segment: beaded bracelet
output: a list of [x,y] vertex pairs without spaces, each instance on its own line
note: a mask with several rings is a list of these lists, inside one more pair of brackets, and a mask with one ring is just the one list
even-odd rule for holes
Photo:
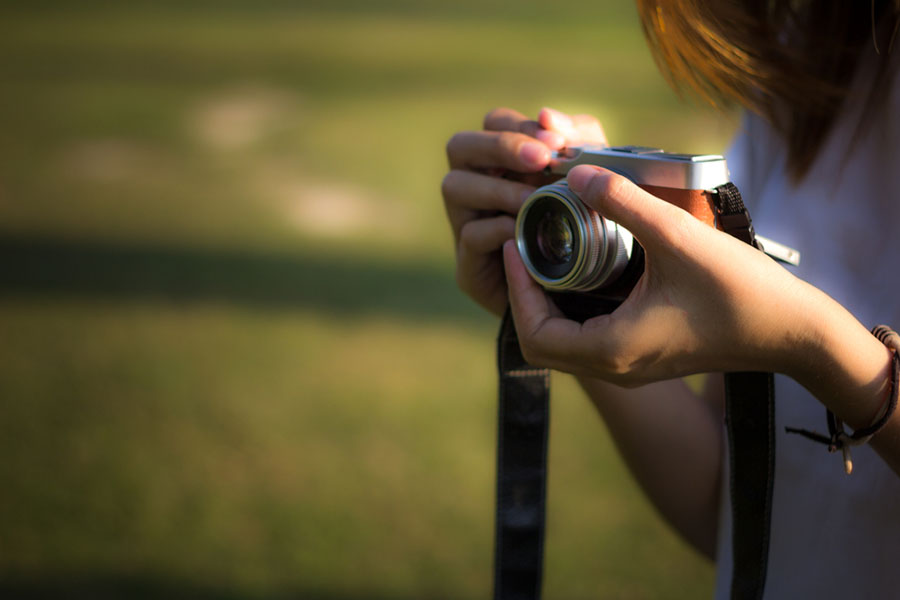
[[853,466],[850,453],[850,447],[865,444],[888,423],[896,408],[898,401],[898,378],[900,378],[900,336],[886,325],[880,325],[873,328],[872,333],[875,337],[891,350],[892,356],[889,393],[870,425],[850,433],[845,431],[843,422],[828,409],[826,413],[829,435],[827,436],[805,429],[786,427],[786,432],[799,434],[814,441],[827,445],[829,452],[842,451],[845,471],[848,475],[852,473]]

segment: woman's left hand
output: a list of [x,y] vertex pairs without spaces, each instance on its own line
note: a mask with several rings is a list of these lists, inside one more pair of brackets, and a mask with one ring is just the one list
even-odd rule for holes
[[505,244],[504,255],[511,305],[523,352],[530,363],[632,386],[694,373],[733,370],[762,370],[792,373],[812,329],[806,315],[817,313],[817,302],[825,311],[830,298],[797,278],[760,251],[697,220],[686,211],[653,196],[625,178],[599,167],[581,166],[569,171],[568,184],[588,206],[631,231],[646,251],[646,270],[627,299],[611,314],[594,317],[582,324],[564,318],[526,271],[512,241]]

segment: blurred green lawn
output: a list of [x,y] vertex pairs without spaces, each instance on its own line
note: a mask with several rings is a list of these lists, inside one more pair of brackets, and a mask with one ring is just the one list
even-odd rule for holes
[[[438,191],[445,167],[444,142],[456,129],[477,128],[489,107],[508,104],[532,115],[543,105],[597,114],[613,142],[658,145],[677,151],[720,151],[735,119],[682,104],[665,86],[646,51],[630,1],[576,2],[553,8],[542,2],[285,1],[45,2],[0,6],[0,596],[267,598],[484,598],[490,589],[494,456],[493,322],[454,287],[451,242]],[[694,598],[711,592],[712,569],[658,520],[615,455],[602,424],[570,379],[555,375],[545,592],[546,598]]]

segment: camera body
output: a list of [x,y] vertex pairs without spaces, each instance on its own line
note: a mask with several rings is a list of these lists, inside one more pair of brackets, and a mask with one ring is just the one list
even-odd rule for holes
[[[643,250],[626,229],[586,206],[568,187],[565,178],[537,189],[523,204],[516,221],[516,244],[524,263],[532,277],[548,291],[559,308],[570,318],[581,321],[596,315],[610,312],[626,298],[643,273],[644,263]],[[582,146],[560,150],[554,157],[546,173],[564,176],[571,168],[583,164],[600,166],[626,177],[650,193],[687,211],[704,223],[717,227],[716,211],[713,199],[714,189],[730,181],[725,158],[719,155],[669,154],[659,149],[635,146]]]

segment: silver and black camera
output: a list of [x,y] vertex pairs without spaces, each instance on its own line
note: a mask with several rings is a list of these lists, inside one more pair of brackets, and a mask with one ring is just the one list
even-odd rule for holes
[[[604,217],[583,203],[568,186],[564,178],[554,183],[538,188],[523,204],[516,221],[516,243],[526,268],[534,279],[550,292],[559,307],[571,318],[582,320],[613,309],[626,298],[643,273],[643,250],[627,229]],[[626,177],[650,193],[682,208],[708,225],[721,228],[714,201],[717,188],[730,182],[725,158],[719,155],[696,155],[667,153],[660,149],[634,146],[584,146],[560,150],[553,158],[547,174],[565,175],[571,168],[583,164],[600,166]],[[764,249],[776,258],[794,264],[800,259],[797,252],[766,239]]]

